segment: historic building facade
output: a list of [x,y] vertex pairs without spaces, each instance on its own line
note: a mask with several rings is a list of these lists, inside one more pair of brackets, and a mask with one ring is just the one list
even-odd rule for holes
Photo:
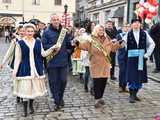
[[48,23],[50,18],[50,16],[53,12],[54,13],[62,15],[64,12],[64,5],[67,4],[68,6],[68,14],[69,12],[72,16],[74,12],[75,14],[75,0],[0,0],[0,26],[14,26],[18,23],[22,21],[28,21],[31,19],[38,19],[43,22],[46,23]]
[[118,26],[122,26],[124,22],[125,24],[127,21],[127,1],[125,0],[88,0],[88,7],[87,11],[89,18],[93,21],[97,23],[104,24],[105,24],[106,20],[110,18],[114,20],[115,21],[115,25]]

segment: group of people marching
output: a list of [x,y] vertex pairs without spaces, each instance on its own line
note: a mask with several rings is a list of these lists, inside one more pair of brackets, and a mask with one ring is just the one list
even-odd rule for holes
[[[112,80],[116,79],[114,75],[115,57],[115,52],[118,51],[119,75],[119,86],[122,92],[126,92],[127,84],[130,93],[129,100],[130,104],[140,100],[137,96],[138,91],[142,88],[142,83],[147,82],[147,68],[146,64],[147,60],[152,53],[154,49],[155,45],[152,39],[147,32],[142,29],[141,24],[141,20],[138,18],[133,19],[131,24],[131,28],[132,29],[128,30],[128,25],[124,25],[122,31],[116,36],[116,28],[114,28],[113,22],[110,20],[107,21],[107,29],[102,25],[96,25],[92,22],[84,28],[77,27],[74,35],[71,29],[73,28],[63,28],[60,24],[60,17],[55,14],[51,15],[50,24],[43,32],[42,37],[34,37],[36,29],[34,24],[29,23],[25,24],[17,28],[17,33],[16,38],[12,41],[10,46],[8,50],[0,67],[3,68],[7,62],[13,70],[12,74],[13,78],[13,85],[14,87],[13,94],[17,96],[17,102],[23,101],[24,111],[25,118],[28,114],[28,110],[27,106],[29,105],[30,114],[34,113],[33,103],[35,98],[39,96],[43,96],[47,91],[45,79],[44,67],[45,65],[48,76],[48,81],[52,97],[53,97],[55,106],[54,105],[55,112],[63,107],[65,103],[63,98],[65,89],[66,88],[68,71],[70,64],[72,63],[73,72],[76,75],[76,70],[79,63],[80,62],[73,58],[77,55],[71,55],[72,53],[77,51],[81,51],[82,64],[84,67],[84,88],[87,93],[89,89],[88,85],[90,77],[92,82],[91,90],[94,96],[95,100],[95,108],[101,108],[105,103],[103,96],[108,78],[111,78]],[[76,53],[80,56],[78,52]],[[71,61],[72,56],[72,62]]]

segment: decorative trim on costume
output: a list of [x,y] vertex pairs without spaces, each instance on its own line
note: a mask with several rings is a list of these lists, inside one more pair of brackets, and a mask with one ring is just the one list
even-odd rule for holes
[[29,95],[19,94],[17,92],[13,92],[13,96],[14,95],[18,96],[22,98],[33,99],[37,97],[39,97],[44,96],[47,92],[47,90],[46,90],[42,93],[38,93],[35,95],[31,95],[33,96]]
[[143,64],[144,55],[145,51],[144,49],[135,49],[133,50],[128,50],[128,57],[138,57],[138,70],[143,70],[144,65]]
[[25,79],[23,80],[28,79],[34,79],[35,77],[39,79],[44,79],[45,77],[45,75],[41,75],[43,76],[29,76],[17,77],[15,78],[18,80]]

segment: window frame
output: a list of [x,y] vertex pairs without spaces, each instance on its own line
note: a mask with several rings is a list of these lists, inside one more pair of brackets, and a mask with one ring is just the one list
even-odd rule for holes
[[2,0],[2,3],[7,4],[11,4],[12,2],[12,0]]
[[[54,5],[57,6],[61,6],[62,4],[62,0],[54,0]],[[59,3],[59,1],[60,1],[60,2]]]
[[40,5],[40,0],[32,0],[32,5]]

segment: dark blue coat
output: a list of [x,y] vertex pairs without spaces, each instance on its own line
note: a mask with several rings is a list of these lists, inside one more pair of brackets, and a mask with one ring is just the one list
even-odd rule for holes
[[[130,57],[128,58],[127,59],[127,70],[126,77],[128,78],[126,78],[128,82],[134,82],[132,81],[137,82],[146,83],[147,81],[147,70],[146,61],[147,60],[143,59],[144,63],[143,71],[139,71],[138,68],[138,57]],[[139,46],[138,44],[138,47],[135,39],[134,36],[132,29],[128,34],[127,39],[127,52],[128,54],[128,50],[137,49],[144,49],[146,53],[147,46],[146,45],[146,41],[147,37],[145,32],[142,30],[140,30]]]
[[[47,66],[48,68],[57,67],[64,67],[68,66],[68,55],[69,55],[67,51],[67,49],[72,49],[71,42],[70,38],[69,40],[69,36],[67,33],[66,35],[63,42],[60,50],[48,64]],[[42,36],[42,43],[45,50],[50,48],[52,46],[57,43],[58,38],[61,31],[61,29],[58,30],[52,27],[52,25],[50,25],[44,32]]]
[[[22,57],[21,62],[19,66],[18,71],[16,76],[18,77],[22,77],[31,76],[30,60],[30,50],[29,48],[23,40],[19,40],[21,41],[18,41],[19,45],[20,45]],[[35,65],[37,72],[40,75],[38,76],[42,76],[44,74],[43,71],[44,70],[43,67],[43,60],[41,54],[41,42],[40,40],[36,40],[35,45],[33,50],[34,54]]]
[[[127,53],[125,48],[120,48],[118,51],[118,63],[120,64],[123,63],[121,64],[126,64],[126,61]],[[117,36],[117,40],[122,40],[122,38],[128,33],[119,33]]]

